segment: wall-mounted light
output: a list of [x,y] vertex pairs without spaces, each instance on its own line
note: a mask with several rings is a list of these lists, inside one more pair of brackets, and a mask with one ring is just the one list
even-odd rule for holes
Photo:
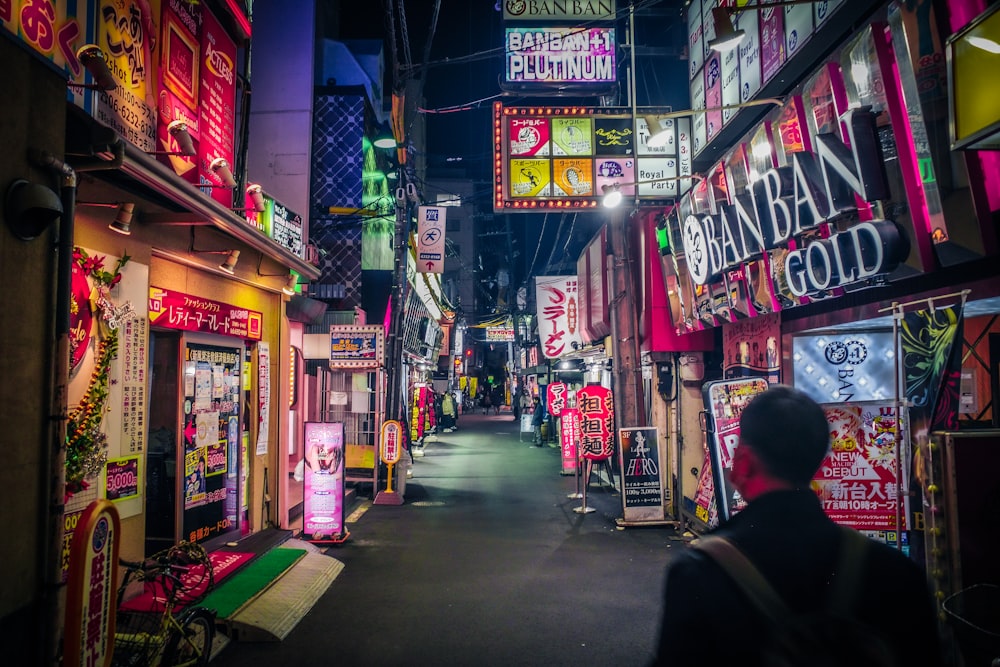
[[167,132],[179,150],[173,151],[155,151],[150,154],[157,155],[194,156],[196,153],[192,138],[189,132],[187,123],[182,120],[174,120],[167,126]]
[[133,221],[135,213],[135,204],[132,202],[111,202],[107,203],[101,202],[76,201],[75,205],[80,207],[116,208],[116,216],[109,225],[109,229],[123,235],[131,235],[130,226]]
[[763,9],[776,7],[815,4],[819,0],[781,0],[765,4],[724,7],[714,7],[711,14],[716,37],[708,42],[708,47],[717,52],[724,53],[736,48],[746,37],[745,31],[741,29],[735,29],[732,23],[732,16],[743,11],[759,11]]
[[[220,157],[213,160],[210,164],[210,170],[222,181],[222,185],[217,187],[235,188],[237,184],[228,162],[226,159]],[[200,187],[213,187],[209,185]]]
[[235,267],[239,259],[240,254],[240,250],[233,250],[228,253],[226,258],[219,267],[223,271],[233,276],[235,269]]
[[289,275],[285,285],[281,288],[283,293],[290,296],[295,295],[298,282],[298,276],[294,273]]
[[785,100],[778,98],[760,98],[741,103],[723,106],[682,110],[651,114],[642,116],[647,125],[650,135],[645,144],[650,147],[660,146],[666,143],[672,133],[672,127],[664,128],[660,121],[692,116],[706,113],[770,105],[783,105]]
[[674,182],[688,180],[693,180],[700,181],[705,179],[701,175],[696,174],[673,177],[623,183],[614,183],[603,185],[602,190],[604,194],[602,200],[602,205],[607,208],[613,208],[619,206],[623,198],[623,194],[620,188],[641,185]]
[[251,205],[244,208],[239,208],[233,210],[235,211],[247,211],[264,212],[266,209],[265,200],[263,194],[262,187],[258,184],[251,184],[246,189],[245,193],[247,198],[250,199]]
[[94,90],[104,90],[109,91],[117,88],[117,84],[108,67],[106,55],[97,44],[85,44],[78,49],[76,53],[77,60],[87,69],[95,83],[91,84],[82,84],[69,81],[69,86]]

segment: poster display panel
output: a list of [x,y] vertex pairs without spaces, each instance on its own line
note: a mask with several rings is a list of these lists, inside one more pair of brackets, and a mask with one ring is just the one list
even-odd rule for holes
[[361,326],[345,325],[331,325],[330,333],[331,339],[331,347],[330,368],[378,368],[384,364],[384,327],[380,325],[365,325]]
[[664,492],[661,477],[661,466],[658,431],[655,427],[619,429],[619,451],[622,480],[623,517],[625,521],[663,520]]
[[765,391],[769,385],[765,378],[743,378],[705,383],[703,387],[703,396],[707,412],[708,444],[712,462],[712,479],[719,521],[726,521],[745,507],[746,502],[729,481],[729,474],[732,467],[732,455],[739,443],[740,426],[739,422],[743,410],[753,397]]
[[306,462],[303,481],[303,534],[308,541],[318,543],[339,541],[344,532],[344,463],[345,459],[344,436],[344,424],[340,422],[305,422],[304,427],[304,437]]
[[183,508],[182,538],[192,542],[202,542],[236,532],[239,526],[236,503],[230,501],[239,493],[239,450],[241,438],[242,374],[243,348],[204,344],[186,341],[183,348],[184,381],[182,391],[183,399],[183,475],[179,482]]

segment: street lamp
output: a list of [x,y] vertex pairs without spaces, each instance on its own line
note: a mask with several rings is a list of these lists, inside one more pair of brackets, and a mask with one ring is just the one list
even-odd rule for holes
[[602,199],[602,205],[607,208],[616,208],[624,198],[620,188],[642,185],[673,182],[687,180],[694,180],[701,181],[705,178],[698,174],[691,174],[674,177],[670,177],[626,183],[620,183],[616,182],[603,185],[602,188],[604,195]]

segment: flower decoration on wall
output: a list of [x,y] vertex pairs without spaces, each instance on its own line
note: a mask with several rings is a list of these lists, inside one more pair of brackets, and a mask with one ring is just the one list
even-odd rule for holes
[[[73,330],[70,352],[74,366],[81,361],[85,352],[78,347],[90,340],[91,317],[81,317],[81,309],[87,309],[98,322],[98,341],[89,385],[79,404],[70,410],[67,429],[66,476],[66,498],[89,487],[86,478],[95,476],[100,472],[107,458],[107,437],[101,428],[109,394],[111,362],[116,358],[118,349],[118,324],[130,314],[131,306],[116,307],[110,299],[110,292],[122,279],[121,270],[131,258],[124,254],[110,271],[104,268],[105,257],[88,255],[82,248],[76,247],[74,251],[74,272],[88,279],[93,285],[85,302],[73,298],[70,313],[78,324]],[[86,331],[80,327],[86,321]]]

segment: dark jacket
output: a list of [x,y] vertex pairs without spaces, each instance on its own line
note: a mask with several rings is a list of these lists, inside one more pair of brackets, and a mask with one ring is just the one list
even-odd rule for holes
[[534,427],[540,426],[543,423],[545,414],[544,413],[544,406],[539,403],[534,406],[534,410],[532,414],[531,424]]
[[[735,665],[753,667],[760,663],[755,651],[767,626],[717,564],[699,550],[687,549],[676,555],[667,570],[663,615],[655,665]],[[759,497],[715,533],[729,538],[749,557],[792,610],[804,613],[822,606],[824,592],[837,561],[839,538],[837,526],[826,516],[812,491],[781,491]],[[880,629],[886,641],[898,650],[902,664],[935,667],[943,663],[934,607],[923,571],[907,557],[885,545],[870,540],[866,550],[866,562],[855,607],[860,620]]]

